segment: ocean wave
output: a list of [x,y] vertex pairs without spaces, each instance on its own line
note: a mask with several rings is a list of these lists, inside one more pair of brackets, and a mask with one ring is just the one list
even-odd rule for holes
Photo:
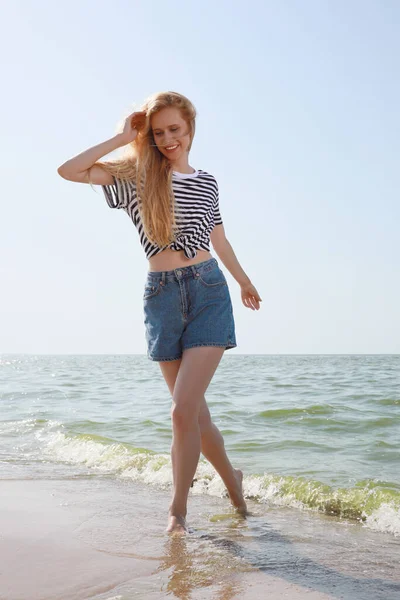
[[331,406],[327,405],[312,405],[302,408],[289,408],[285,409],[281,408],[277,409],[271,409],[260,412],[257,416],[259,417],[271,419],[276,418],[287,418],[293,416],[312,414],[321,415],[326,415],[331,414],[335,411]]
[[[396,488],[396,484],[370,480],[360,481],[350,488],[341,488],[335,489],[318,481],[301,477],[267,473],[263,475],[251,474],[244,477],[243,484],[244,495],[247,499],[266,504],[312,510],[345,519],[356,520],[371,529],[400,536],[400,490]],[[34,434],[42,443],[42,451],[45,458],[54,461],[84,466],[94,471],[161,487],[170,487],[172,483],[172,468],[169,454],[155,453],[145,448],[138,448],[126,443],[116,442],[112,439],[92,434],[70,434],[59,431],[43,430]],[[226,496],[226,490],[221,480],[209,463],[200,460],[192,489],[193,494],[209,494],[219,496]]]
[[25,434],[35,430],[49,430],[62,427],[62,423],[58,421],[52,420],[33,418],[28,419],[3,421],[0,422],[0,435],[17,436]]

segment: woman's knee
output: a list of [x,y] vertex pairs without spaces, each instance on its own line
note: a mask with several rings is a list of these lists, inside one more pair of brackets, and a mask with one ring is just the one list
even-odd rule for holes
[[172,406],[171,413],[171,417],[173,425],[175,429],[184,430],[189,428],[198,422],[198,411],[192,404],[186,403],[174,402]]
[[171,415],[172,421],[175,427],[179,427],[186,428],[192,424],[197,420],[201,433],[205,433],[209,431],[213,428],[210,412],[205,399],[203,396],[200,402],[196,404],[192,404],[186,399],[175,396],[174,399],[171,411]]

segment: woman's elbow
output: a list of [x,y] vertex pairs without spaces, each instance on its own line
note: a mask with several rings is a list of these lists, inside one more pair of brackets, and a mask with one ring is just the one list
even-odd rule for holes
[[68,171],[65,166],[65,163],[58,167],[57,172],[63,179],[68,179]]

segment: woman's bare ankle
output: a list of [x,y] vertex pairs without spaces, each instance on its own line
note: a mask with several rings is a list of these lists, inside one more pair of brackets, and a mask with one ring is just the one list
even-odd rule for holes
[[183,535],[187,533],[188,531],[186,524],[186,510],[180,509],[172,503],[169,508],[168,515],[168,525],[166,531],[168,533],[175,533]]
[[169,517],[175,516],[174,517],[186,519],[187,512],[187,508],[180,507],[172,502],[170,506],[169,506],[168,516],[169,514]]
[[243,472],[239,469],[234,469],[235,475],[236,485],[233,489],[228,489],[228,493],[230,497],[231,502],[238,512],[243,515],[247,513],[247,507],[246,503],[244,499],[242,486],[243,476]]
[[178,517],[171,514],[168,519],[168,525],[166,531],[168,533],[172,533],[177,534],[184,535],[188,533],[188,529],[186,525],[186,521],[184,517]]

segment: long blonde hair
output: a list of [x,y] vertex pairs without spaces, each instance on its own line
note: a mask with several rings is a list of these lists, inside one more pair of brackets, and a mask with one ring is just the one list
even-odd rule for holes
[[175,239],[174,230],[176,226],[173,194],[172,189],[172,170],[170,162],[156,147],[151,126],[151,117],[164,108],[171,107],[179,109],[183,119],[188,123],[190,139],[189,151],[195,134],[195,126],[196,110],[192,103],[184,96],[175,92],[160,92],[149,97],[139,110],[146,112],[146,119],[144,127],[139,130],[136,139],[126,147],[125,154],[120,159],[95,163],[112,175],[125,180],[134,180],[137,188],[138,206],[147,238],[160,247],[166,246]]

